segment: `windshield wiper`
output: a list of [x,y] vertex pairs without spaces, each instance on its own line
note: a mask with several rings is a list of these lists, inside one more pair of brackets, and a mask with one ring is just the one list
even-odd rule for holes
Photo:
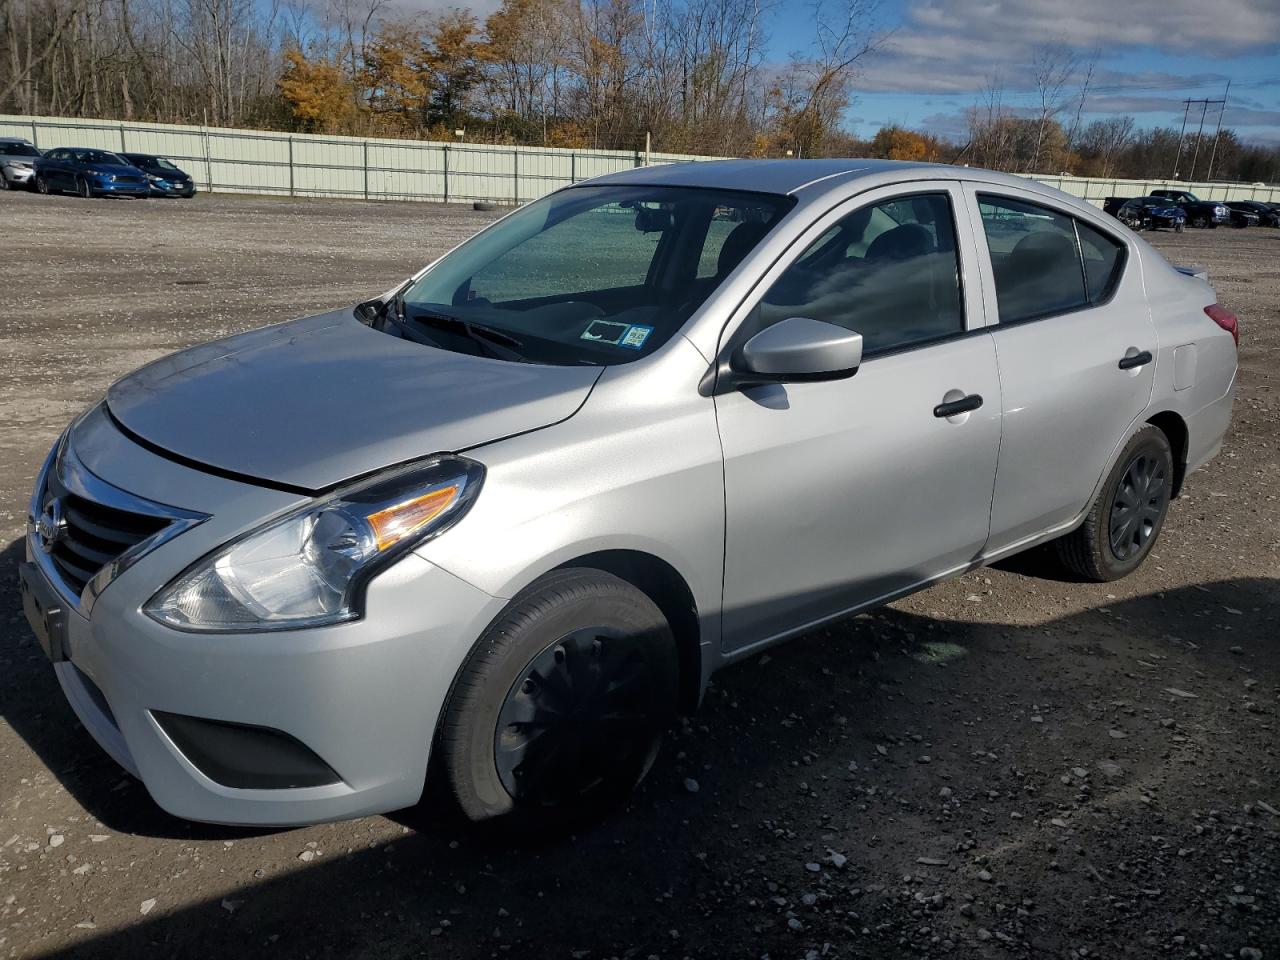
[[416,311],[409,313],[403,310],[403,300],[398,305],[404,316],[415,322],[428,327],[454,333],[460,333],[479,345],[491,356],[497,359],[519,362],[527,362],[526,358],[519,350],[523,345],[519,340],[502,331],[465,320],[461,318],[427,311]]

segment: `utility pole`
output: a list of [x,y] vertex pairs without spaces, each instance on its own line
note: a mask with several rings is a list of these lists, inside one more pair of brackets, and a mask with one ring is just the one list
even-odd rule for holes
[[[1194,104],[1202,105],[1202,114],[1196,138],[1196,142],[1190,174],[1185,180],[1193,180],[1203,133],[1203,129],[1209,105],[1221,105],[1225,107],[1225,98],[1223,99],[1184,99],[1184,114],[1183,131],[1180,137],[1178,154],[1175,163],[1174,178],[1178,177],[1178,168],[1189,109]],[[1219,130],[1221,122],[1221,113],[1219,119]]]
[[1230,80],[1228,80],[1223,97],[1210,158],[1208,171],[1206,174],[1206,180],[1211,180],[1213,167],[1216,155],[1216,150],[1218,143],[1230,87]]
[[1199,126],[1190,174],[1187,180],[1194,181],[1194,175],[1200,147],[1202,140],[1202,133],[1209,102],[1208,100],[1202,100],[1202,115]]
[[1177,179],[1178,175],[1178,170],[1183,142],[1185,137],[1185,132],[1191,101],[1189,100],[1184,100],[1184,118],[1180,135],[1178,147],[1175,157],[1175,161],[1171,175],[1171,179]]

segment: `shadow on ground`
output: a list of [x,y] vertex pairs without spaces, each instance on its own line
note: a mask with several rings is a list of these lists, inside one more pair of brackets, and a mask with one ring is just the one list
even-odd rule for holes
[[[1188,862],[1142,859],[1127,848],[1141,834],[1190,831],[1190,806],[1206,800],[1203,773],[1179,766],[1178,730],[1201,743],[1230,737],[1235,754],[1257,752],[1248,715],[1225,703],[1243,661],[1231,648],[1246,642],[1250,672],[1274,684],[1280,661],[1270,643],[1278,581],[1258,578],[1222,582],[1146,596],[1036,625],[953,623],[888,609],[836,624],[718,674],[702,714],[680,727],[630,807],[572,837],[531,836],[519,843],[466,826],[437,798],[395,816],[404,836],[365,848],[323,850],[319,860],[274,876],[226,878],[232,891],[174,908],[62,952],[91,957],[272,955],[322,957],[554,956],[558,957],[805,956],[810,949],[836,956],[902,956],[944,942],[987,949],[988,925],[1033,955],[1067,950],[1079,931],[1099,927],[1097,911],[1143,882],[1169,889],[1199,883]],[[196,841],[254,836],[251,832],[188,824],[167,816],[80,731],[7,588],[0,653],[10,665],[3,683],[3,716],[92,815],[115,831]],[[1182,928],[1187,917],[1133,893],[1133,908],[1102,925],[1119,943]],[[1175,702],[1139,673],[1176,658],[1197,698]],[[1045,838],[1050,816],[1091,822],[1093,835],[1070,851]],[[11,585],[22,545],[13,543],[0,557],[0,578]],[[1241,612],[1228,635],[1208,613],[1228,607]],[[974,879],[974,857],[1000,874],[994,888]],[[1274,831],[1254,852],[1276,864],[1280,851]],[[982,931],[957,909],[966,900],[988,918]],[[1094,780],[1068,784],[1070,764],[1087,765]],[[1113,783],[1095,772],[1094,759],[1124,771]],[[1133,807],[1153,822],[1134,828],[1126,819]],[[1187,719],[1157,727],[1154,721],[1180,709]],[[1114,848],[1105,857],[1095,849],[1100,830]],[[1142,796],[1161,798],[1155,811],[1144,810]]]

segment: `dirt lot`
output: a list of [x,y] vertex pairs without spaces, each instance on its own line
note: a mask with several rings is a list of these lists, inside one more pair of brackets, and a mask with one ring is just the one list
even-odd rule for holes
[[1154,555],[1135,577],[1106,587],[1057,581],[1033,558],[975,574],[781,647],[718,676],[702,713],[675,735],[633,806],[579,837],[514,846],[478,837],[436,804],[392,816],[287,831],[251,832],[194,825],[169,818],[79,730],[23,620],[14,583],[26,500],[38,462],[64,424],[118,376],[159,354],[222,334],[352,301],[382,290],[491,217],[460,208],[227,198],[143,203],[0,195],[8,254],[0,294],[0,548],[0,836],[0,956],[552,957],[557,958],[1175,957],[1280,958],[1280,653],[1276,646],[1280,605],[1280,230],[1194,232],[1152,238],[1176,261],[1208,265],[1223,302],[1243,315],[1242,372],[1234,430],[1221,457],[1187,484]]

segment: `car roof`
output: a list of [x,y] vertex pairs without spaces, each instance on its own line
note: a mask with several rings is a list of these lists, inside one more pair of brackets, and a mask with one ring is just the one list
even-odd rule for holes
[[1078,207],[1087,206],[1078,198],[1024,177],[978,168],[943,164],[863,158],[833,158],[829,159],[746,159],[678,162],[625,170],[584,181],[580,185],[658,185],[711,188],[797,196],[809,200],[859,181],[866,190],[877,186],[924,180],[955,180],[1011,187],[1040,194],[1048,199]]

